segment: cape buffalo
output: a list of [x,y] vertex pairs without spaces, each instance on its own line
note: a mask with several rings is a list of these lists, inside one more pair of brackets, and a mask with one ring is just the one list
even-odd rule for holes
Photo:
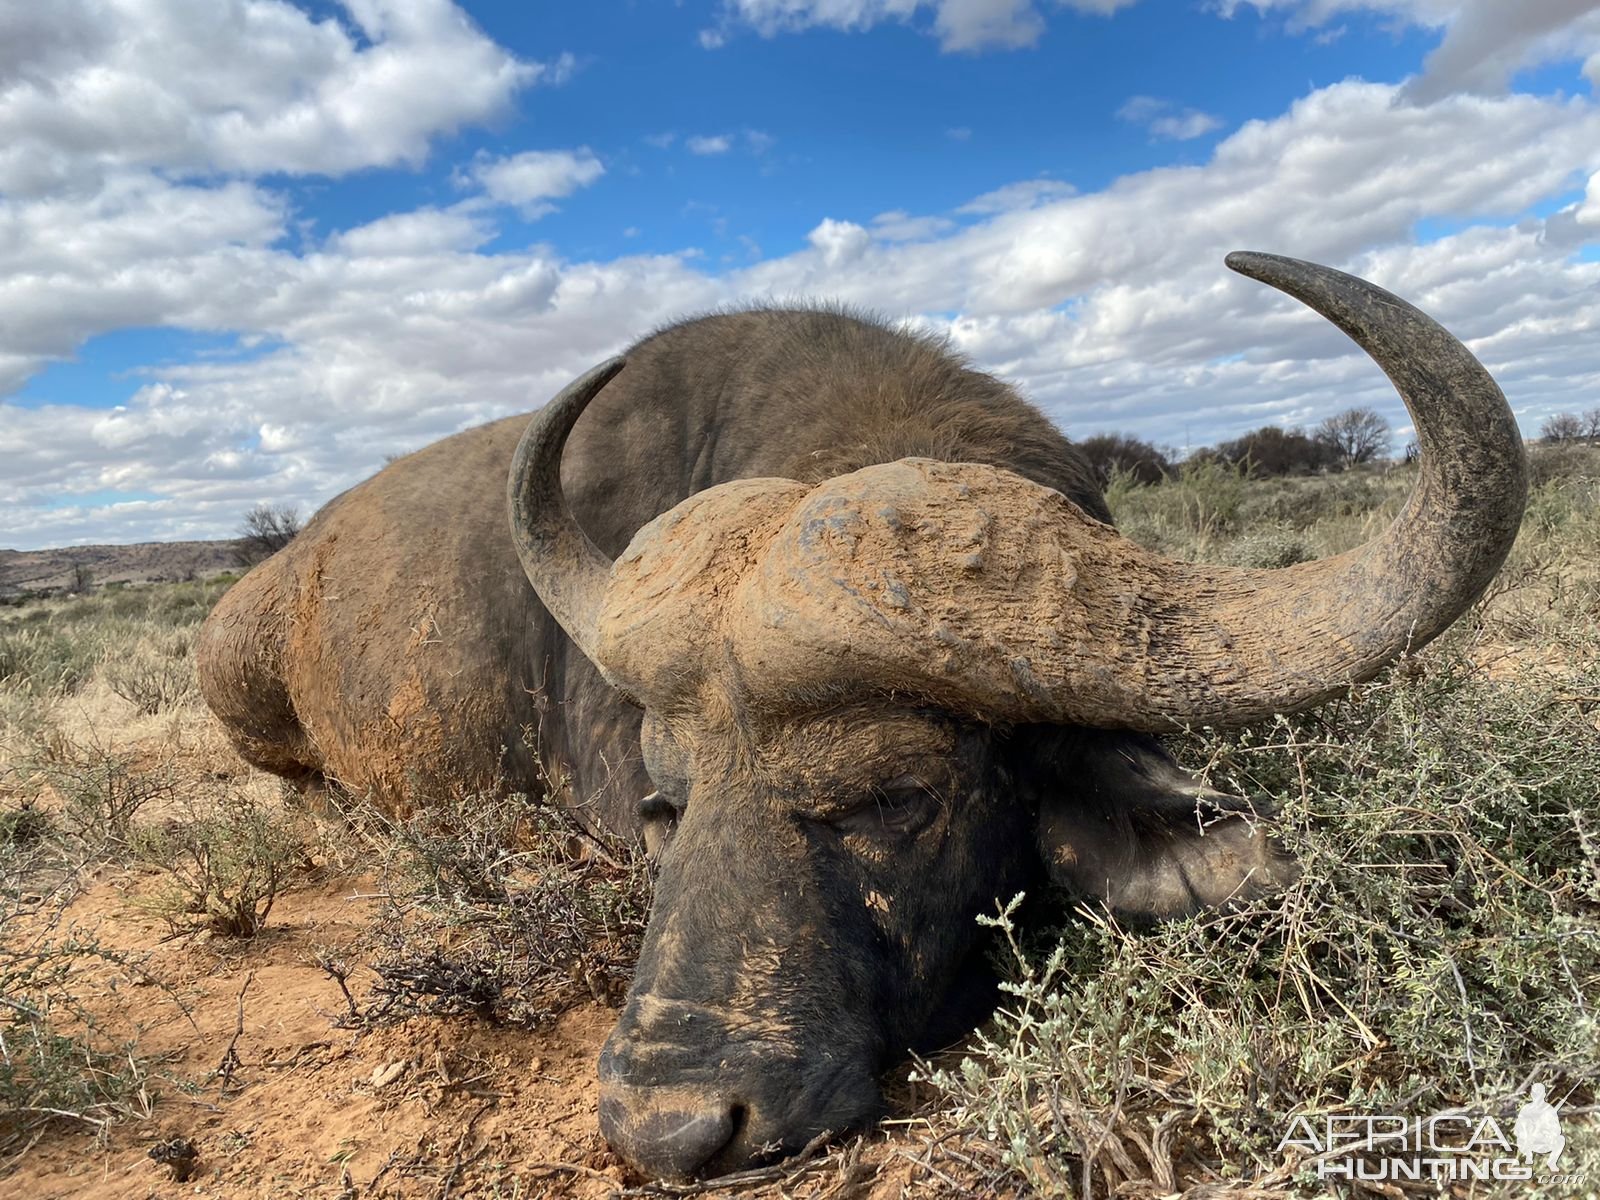
[[[1359,279],[1287,258],[1237,253],[1228,265],[1294,296],[1349,333],[1391,377],[1415,418],[1422,470],[1408,505],[1388,531],[1351,553],[1277,570],[1232,569],[1165,560],[1118,536],[1085,461],[1035,409],[934,341],[833,310],[761,309],[702,317],[662,330],[576,381],[540,412],[471,430],[398,462],[328,505],[293,544],[232,588],[204,628],[199,658],[204,692],[247,759],[310,786],[325,779],[399,807],[446,788],[510,787],[577,802],[587,822],[643,837],[660,867],[648,932],[625,1009],[600,1058],[600,1125],[615,1149],[644,1172],[677,1176],[729,1170],[876,1116],[885,1063],[960,1029],[987,980],[974,916],[1047,878],[1129,915],[1165,916],[1281,884],[1293,869],[1241,803],[1206,789],[1174,764],[1152,735],[1196,723],[1241,723],[1315,704],[1438,634],[1476,598],[1503,560],[1519,524],[1527,483],[1520,435],[1498,387],[1462,345],[1410,305]],[[522,730],[537,727],[537,762]]]

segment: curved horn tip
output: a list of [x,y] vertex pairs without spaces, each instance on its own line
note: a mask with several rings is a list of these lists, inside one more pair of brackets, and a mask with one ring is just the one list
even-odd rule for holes
[[594,367],[579,380],[580,390],[590,393],[591,397],[609,383],[626,365],[627,361],[624,356],[618,355],[608,359]]
[[1331,270],[1328,268],[1316,268],[1315,264],[1291,257],[1258,251],[1232,251],[1225,256],[1224,262],[1227,267],[1235,272],[1263,282],[1270,282],[1272,278],[1280,278],[1288,272],[1310,269]]

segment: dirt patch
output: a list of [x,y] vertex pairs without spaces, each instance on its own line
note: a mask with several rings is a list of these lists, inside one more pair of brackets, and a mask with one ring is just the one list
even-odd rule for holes
[[[598,1137],[593,1064],[616,1013],[596,1004],[573,1010],[537,1033],[497,1029],[474,1022],[418,1019],[364,1033],[336,1026],[347,1007],[336,982],[316,964],[317,948],[355,938],[374,909],[361,880],[320,884],[286,894],[268,929],[250,943],[162,941],[165,925],[137,907],[142,879],[120,871],[92,884],[67,910],[71,928],[117,950],[148,953],[144,967],[162,986],[108,967],[85,980],[106,1031],[137,1038],[141,1053],[161,1060],[152,1119],[113,1126],[97,1146],[93,1137],[63,1128],[51,1132],[25,1155],[4,1187],[39,1200],[185,1196],[256,1197],[347,1195],[382,1196],[434,1195],[471,1174],[478,1194],[493,1194],[493,1181],[536,1174],[540,1163],[567,1163],[584,1171],[549,1170],[550,1194],[597,1197],[616,1189],[622,1170]],[[181,1184],[148,1154],[151,1148],[178,1137],[197,1151],[193,1177]]]
[[[318,964],[319,953],[356,943],[370,927],[382,902],[376,880],[358,876],[312,881],[283,894],[266,929],[253,940],[169,937],[166,923],[140,905],[153,883],[149,874],[116,867],[90,881],[53,926],[126,956],[138,966],[96,965],[78,975],[78,997],[105,1035],[135,1043],[141,1057],[155,1062],[148,1085],[150,1115],[93,1131],[62,1121],[0,1173],[0,1193],[38,1200],[174,1200],[178,1197],[257,1198],[572,1197],[576,1200],[662,1193],[630,1175],[598,1133],[595,1060],[618,1014],[609,1005],[582,1004],[535,1031],[500,1028],[472,1019],[416,1017],[371,1029],[343,1027],[350,1008],[336,980]],[[704,1195],[875,1197],[969,1195],[913,1164],[925,1145],[914,1119],[816,1153],[809,1170],[787,1182],[766,1178]],[[358,966],[348,985],[362,998],[374,976]],[[902,1090],[901,1112],[916,1099]]]

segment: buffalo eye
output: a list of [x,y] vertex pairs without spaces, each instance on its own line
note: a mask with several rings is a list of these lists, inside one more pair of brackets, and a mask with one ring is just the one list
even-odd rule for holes
[[873,788],[855,805],[828,822],[843,833],[876,836],[913,834],[925,827],[937,811],[941,802],[938,792],[925,781],[913,775],[905,774]]
[[638,809],[647,855],[652,860],[657,860],[672,838],[681,817],[681,808],[657,790],[639,801]]

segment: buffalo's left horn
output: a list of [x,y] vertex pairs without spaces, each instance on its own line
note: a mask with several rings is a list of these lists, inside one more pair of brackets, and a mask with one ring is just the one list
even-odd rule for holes
[[539,599],[584,654],[599,665],[595,653],[597,620],[612,564],[576,522],[561,487],[561,459],[569,433],[590,402],[625,366],[625,359],[617,357],[600,364],[567,386],[532,418],[514,454],[508,480],[508,498],[511,532],[521,564]]

